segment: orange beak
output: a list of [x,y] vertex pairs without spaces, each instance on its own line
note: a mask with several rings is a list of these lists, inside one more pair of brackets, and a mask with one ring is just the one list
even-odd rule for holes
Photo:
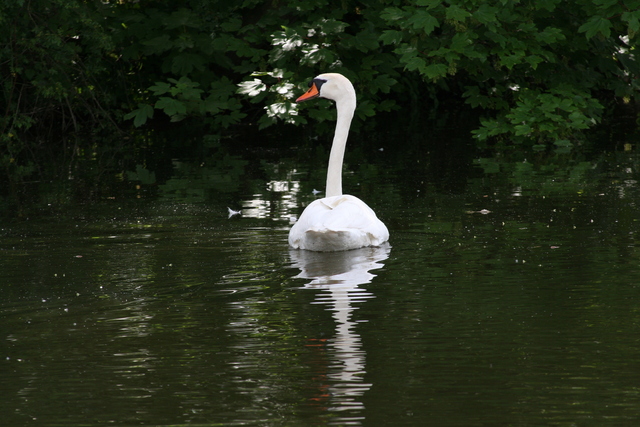
[[308,91],[304,94],[296,99],[297,103],[313,99],[319,96],[319,91],[317,87],[316,86],[315,82],[313,82],[310,87]]

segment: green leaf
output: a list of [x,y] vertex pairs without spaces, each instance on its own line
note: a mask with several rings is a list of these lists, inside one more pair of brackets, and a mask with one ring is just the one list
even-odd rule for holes
[[525,58],[526,62],[530,64],[531,68],[535,70],[540,63],[544,62],[544,60],[540,57],[536,55],[530,55]]
[[423,69],[423,74],[425,74],[428,78],[432,79],[436,79],[445,76],[447,73],[448,67],[444,64],[432,64]]
[[452,39],[451,46],[451,50],[461,53],[465,51],[468,46],[472,43],[469,38],[467,33],[456,33]]
[[533,4],[537,10],[545,9],[550,12],[554,11],[556,7],[557,4],[560,3],[560,0],[536,0]]
[[377,104],[377,110],[380,111],[388,111],[397,110],[398,106],[395,100],[386,99],[381,102]]
[[521,62],[522,55],[519,51],[515,53],[510,55],[502,56],[500,59],[500,63],[504,66],[511,70],[513,67]]
[[220,79],[211,83],[210,89],[209,93],[217,99],[227,99],[233,96],[236,91],[236,87],[231,80],[226,77]]
[[558,147],[565,147],[569,148],[573,146],[573,144],[569,141],[565,139],[559,139],[561,140],[557,140],[553,143]]
[[224,22],[220,24],[222,29],[225,31],[230,32],[234,32],[240,30],[242,27],[242,20],[236,17],[231,17],[228,22]]
[[202,104],[202,108],[203,112],[213,114],[217,114],[222,110],[227,109],[227,103],[222,101],[216,100],[211,98],[207,98]]
[[370,117],[375,116],[375,109],[374,104],[368,101],[364,101],[358,105],[358,110],[357,108],[358,115],[362,118]]
[[199,71],[204,71],[204,63],[205,59],[202,55],[190,53],[181,53],[173,58],[171,69],[172,73],[180,75],[184,75],[189,74],[195,69]]
[[186,114],[186,107],[184,103],[180,101],[173,98],[167,97],[161,97],[154,105],[155,108],[163,110],[168,116],[182,115]]
[[381,12],[380,17],[385,20],[390,21],[397,21],[405,18],[405,12],[404,12],[400,9],[396,7],[388,7],[390,8],[386,8]]
[[397,81],[386,74],[379,74],[371,83],[370,87],[374,93],[378,90],[384,93],[389,93],[391,86],[396,85]]
[[194,47],[194,43],[193,38],[189,35],[185,34],[181,34],[177,39],[175,39],[173,43],[175,48],[176,48],[181,52],[186,50],[191,49]]
[[496,15],[498,9],[494,7],[490,6],[486,4],[482,4],[474,14],[473,12],[473,17],[479,21],[479,22],[484,23],[494,22],[497,20]]
[[436,27],[440,27],[437,19],[426,11],[422,10],[419,10],[408,19],[407,23],[413,26],[413,28],[422,30],[427,35],[431,33]]
[[593,3],[604,8],[608,8],[619,3],[619,0],[593,0]]
[[167,93],[171,91],[171,86],[169,83],[163,82],[156,82],[154,86],[149,87],[149,91],[150,89],[156,96],[161,95]]
[[148,40],[142,42],[143,45],[147,47],[146,52],[148,54],[159,54],[171,49],[173,46],[173,42],[168,34],[164,34],[164,35]]
[[371,50],[377,50],[379,47],[379,36],[377,36],[377,33],[370,31],[361,31],[356,35],[355,40],[357,41],[356,48],[362,52],[367,52]]
[[446,18],[457,22],[461,22],[465,20],[472,15],[471,13],[454,4],[448,7],[445,14]]
[[464,99],[465,97],[465,102],[472,106],[474,108],[483,105],[484,101],[484,96],[480,94],[480,89],[476,86],[466,86],[466,90],[463,94]]
[[201,24],[199,15],[192,11],[186,8],[180,8],[178,11],[174,12],[170,15],[165,17],[163,24],[169,29],[186,26],[187,27],[198,28]]
[[216,120],[225,128],[229,127],[230,125],[235,124],[239,122],[246,117],[246,114],[238,111],[233,111],[226,115],[217,115]]
[[535,37],[538,42],[546,44],[550,44],[558,42],[566,39],[561,29],[553,27],[546,27],[544,30],[535,34]]
[[630,37],[634,37],[640,30],[640,10],[637,10],[633,12],[624,12],[621,17],[621,20],[628,23],[628,31]]
[[324,34],[336,34],[343,33],[345,28],[350,24],[333,19],[327,19],[320,22],[319,26]]
[[581,26],[579,27],[578,31],[582,33],[584,32],[587,38],[587,39],[592,39],[595,35],[600,34],[605,37],[609,37],[611,33],[611,28],[612,24],[609,20],[597,15],[594,16]]
[[403,59],[407,57],[417,56],[417,50],[415,46],[411,45],[408,43],[403,43],[394,50],[394,54],[395,53],[399,55],[402,55]]
[[187,87],[182,88],[182,91],[178,94],[185,100],[200,100],[201,96],[204,91],[203,90],[196,87],[189,86]]
[[426,66],[426,62],[424,59],[417,56],[414,56],[414,57],[408,60],[405,66],[406,71],[413,71],[421,69],[425,67]]
[[416,5],[418,6],[425,7],[429,10],[434,8],[441,4],[441,1],[435,0],[416,0]]
[[154,114],[154,110],[152,106],[148,104],[138,104],[138,109],[132,111],[124,116],[124,120],[130,120],[132,117],[134,120],[134,126],[139,127],[146,123],[147,119],[152,118]]
[[392,30],[384,30],[380,36],[379,37],[380,41],[387,45],[392,44],[397,44],[402,41],[403,35],[404,34],[400,31]]
[[507,38],[504,35],[496,33],[492,31],[486,31],[484,34],[485,37],[504,48],[507,42]]
[[526,124],[515,125],[515,135],[517,136],[526,135],[530,134],[532,130],[530,125]]

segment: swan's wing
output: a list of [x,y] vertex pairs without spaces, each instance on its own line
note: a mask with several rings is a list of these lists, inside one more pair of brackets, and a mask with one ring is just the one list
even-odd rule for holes
[[326,212],[324,220],[324,226],[329,229],[337,230],[356,229],[364,231],[377,233],[378,227],[380,225],[384,226],[375,213],[368,205],[361,200],[353,196],[343,195],[342,196],[332,197],[328,204],[332,210]]
[[289,240],[291,247],[324,251],[352,249],[367,246],[376,246],[388,240],[389,234],[385,225],[378,219],[373,210],[358,198],[348,195],[342,195],[316,200],[308,206],[290,231]]

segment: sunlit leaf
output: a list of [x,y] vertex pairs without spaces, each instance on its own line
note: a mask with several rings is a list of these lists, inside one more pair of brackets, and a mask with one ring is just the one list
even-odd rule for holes
[[286,29],[285,31],[281,31],[277,32],[272,35],[272,44],[275,46],[279,46],[285,51],[290,51],[297,48],[303,44],[302,37],[294,31],[290,29]]
[[252,79],[254,80],[245,81],[238,84],[239,89],[238,90],[239,94],[247,95],[253,97],[259,94],[267,89],[266,85],[259,79]]

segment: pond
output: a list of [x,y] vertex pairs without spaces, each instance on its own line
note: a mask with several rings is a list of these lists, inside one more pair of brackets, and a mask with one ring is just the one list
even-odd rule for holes
[[418,425],[459,426],[494,425],[626,425],[640,418],[638,370],[640,359],[640,256],[635,239],[640,237],[638,162],[634,153],[615,153],[596,160],[574,161],[564,168],[536,167],[524,161],[509,165],[478,159],[469,174],[444,176],[416,166],[420,158],[403,158],[384,170],[378,167],[383,151],[362,164],[351,163],[344,188],[368,202],[388,226],[391,236],[388,246],[335,253],[313,253],[288,249],[287,234],[294,217],[323,189],[322,155],[298,165],[301,157],[259,162],[235,156],[218,156],[205,166],[175,161],[172,177],[154,188],[152,173],[141,167],[129,177],[139,183],[136,194],[88,205],[58,208],[8,223],[0,227],[0,294],[2,389],[0,412],[6,425]]

